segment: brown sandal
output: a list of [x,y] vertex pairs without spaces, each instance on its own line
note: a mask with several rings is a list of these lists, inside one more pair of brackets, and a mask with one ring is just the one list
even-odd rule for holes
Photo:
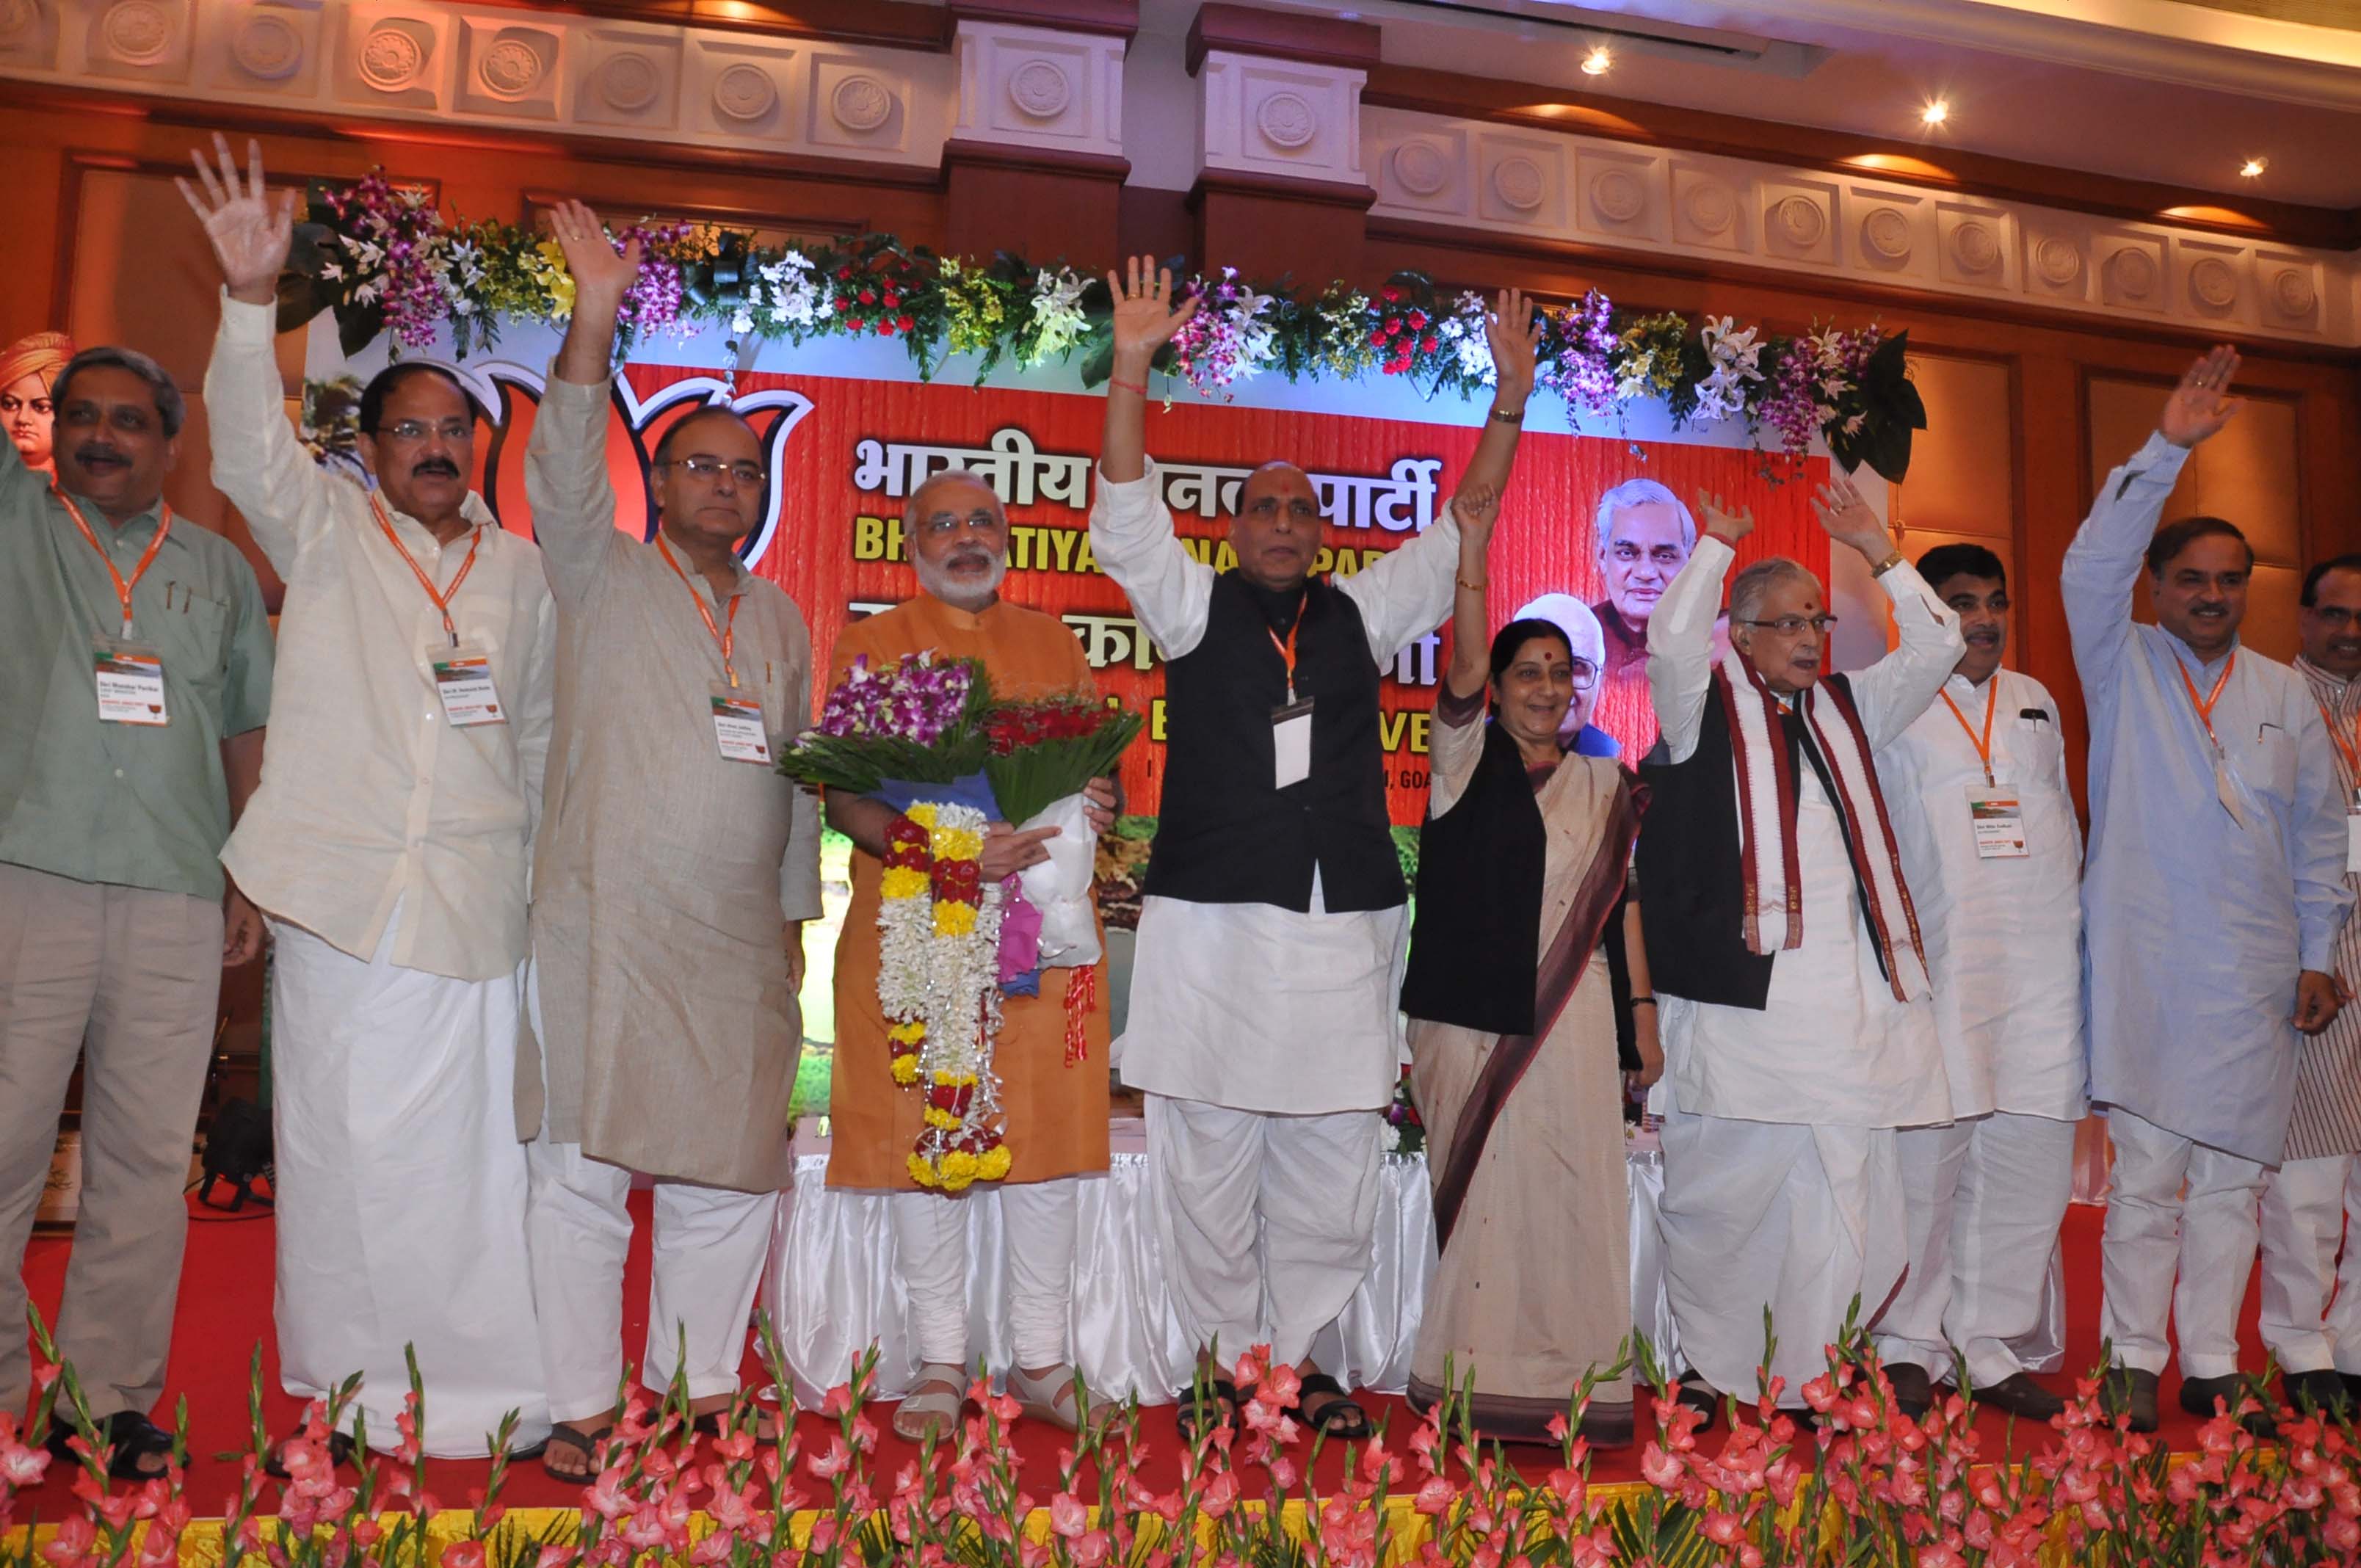
[[[542,1465],[545,1474],[555,1480],[568,1484],[588,1485],[596,1481],[598,1475],[598,1447],[614,1431],[611,1423],[586,1432],[566,1424],[554,1425],[541,1455]],[[585,1467],[581,1472],[561,1471],[551,1462],[562,1450],[580,1454]]]

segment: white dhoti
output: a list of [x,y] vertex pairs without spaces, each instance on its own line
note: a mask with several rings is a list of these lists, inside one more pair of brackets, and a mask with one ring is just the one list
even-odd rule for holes
[[537,1443],[550,1429],[525,1235],[526,1152],[515,1135],[512,1086],[522,974],[473,982],[401,968],[389,961],[402,915],[397,907],[372,958],[364,963],[293,925],[273,921],[273,1105],[277,1179],[275,1315],[283,1387],[300,1398],[322,1398],[356,1371],[364,1377],[355,1410],[366,1413],[372,1445],[390,1448],[408,1386],[403,1347],[413,1346],[427,1392],[420,1440],[437,1457],[480,1457],[501,1419],[517,1413],[516,1445]]
[[[1003,1186],[997,1191],[1005,1241],[998,1255],[1005,1262],[1009,1330],[1016,1365],[1034,1372],[1071,1365],[1071,1332],[1081,1178],[1067,1179]],[[923,1362],[972,1367],[968,1317],[968,1201],[928,1192],[895,1192],[888,1198],[897,1269],[906,1290],[916,1348]]]
[[[2261,1338],[2280,1366],[2292,1373],[2327,1370],[2361,1375],[2361,1245],[2347,1244],[2347,1224],[2361,1215],[2361,1160],[2348,1155],[2290,1161],[2268,1177],[2260,1204]],[[2355,1224],[2351,1241],[2361,1244],[2361,1224]]]
[[2070,1190],[2077,1123],[2003,1112],[1938,1127],[1904,1129],[1896,1135],[1908,1226],[1908,1271],[1877,1324],[1877,1347],[1883,1360],[1917,1365],[1943,1382],[1954,1370],[1954,1348],[1964,1354],[1972,1386],[1984,1388],[2028,1369],[2011,1346],[2037,1327],[2044,1310],[2047,1272]]
[[2169,1357],[2168,1325],[2176,1331],[2184,1378],[2228,1376],[2237,1371],[2236,1320],[2257,1255],[2265,1166],[2183,1137],[2114,1105],[2106,1118],[2115,1154],[2103,1236],[2102,1332],[2121,1365],[2161,1373]]
[[1372,1255],[1382,1152],[1382,1118],[1362,1111],[1297,1116],[1266,1114],[1151,1094],[1146,1097],[1150,1181],[1175,1312],[1189,1340],[1230,1365],[1255,1344],[1269,1343],[1273,1364],[1299,1365],[1310,1357],[1314,1337],[1336,1320],[1367,1275]]
[[[614,1408],[623,1368],[622,1277],[632,1228],[627,1206],[632,1172],[584,1156],[580,1146],[543,1141],[531,1145],[530,1253],[534,1287],[543,1308],[541,1356],[554,1419],[570,1423],[599,1421]],[[638,1377],[649,1388],[663,1390],[679,1372],[693,1401],[737,1391],[752,1308],[773,1233],[779,1196],[659,1179],[653,1186],[652,1254],[646,1341]]]
[[1782,1404],[1800,1408],[1802,1384],[1826,1370],[1825,1346],[1834,1342],[1857,1299],[1861,1322],[1874,1318],[1903,1273],[1905,1218],[1894,1130],[1749,1122],[1684,1112],[1668,1108],[1662,1129],[1665,1180],[1661,1208],[1667,1289],[1686,1359],[1709,1387],[1745,1400],[1754,1396],[1763,1358],[1766,1307],[1778,1346],[1767,1371],[1784,1381]]

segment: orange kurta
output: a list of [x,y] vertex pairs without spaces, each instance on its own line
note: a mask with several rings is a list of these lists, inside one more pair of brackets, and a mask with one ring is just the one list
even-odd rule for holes
[[[916,1190],[906,1164],[921,1130],[922,1097],[892,1081],[886,1024],[878,1000],[880,861],[856,848],[851,857],[851,896],[835,959],[836,1042],[831,1091],[831,1148],[827,1180],[830,1187]],[[1088,1055],[1071,1067],[1065,1060],[1065,996],[1078,971],[1068,968],[1045,970],[1038,998],[1005,998],[994,1064],[1001,1080],[1013,1184],[1107,1169],[1109,1096],[1106,982],[1102,960],[1087,1026]],[[983,661],[996,695],[1016,698],[1094,689],[1091,669],[1073,633],[1051,615],[1002,602],[972,615],[924,593],[904,604],[846,628],[832,651],[831,685],[864,653],[873,669],[916,651]]]

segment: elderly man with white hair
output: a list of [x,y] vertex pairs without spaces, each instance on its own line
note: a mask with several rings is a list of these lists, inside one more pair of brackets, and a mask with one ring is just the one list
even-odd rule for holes
[[1687,506],[1666,486],[1652,478],[1628,479],[1602,494],[1594,515],[1598,559],[1606,595],[1592,609],[1601,628],[1603,654],[1598,691],[1592,703],[1598,722],[1633,756],[1645,755],[1658,738],[1658,719],[1650,696],[1647,674],[1648,629],[1663,598],[1697,543],[1697,526]]
[[1569,647],[1573,696],[1559,729],[1560,748],[1570,754],[1616,759],[1622,753],[1619,740],[1591,721],[1599,691],[1600,673],[1605,656],[1603,633],[1598,618],[1587,605],[1568,593],[1545,593],[1519,609],[1512,620],[1541,619],[1557,626],[1566,636]]
[[1957,615],[1934,596],[1850,483],[1836,477],[1814,500],[1823,528],[1867,561],[1894,601],[1900,647],[1850,676],[1826,673],[1829,625],[1822,584],[1797,562],[1775,557],[1747,567],[1730,587],[1730,649],[1716,659],[1710,635],[1723,581],[1753,520],[1701,495],[1708,529],[1653,615],[1649,674],[1664,743],[1642,771],[1653,795],[1635,856],[1670,1089],[1662,1217],[1669,1296],[1690,1366],[1683,1398],[1710,1407],[1715,1391],[1751,1396],[1763,1355],[1766,1309],[1779,1342],[1767,1367],[1792,1406],[1856,1299],[1873,1316],[1904,1272],[1905,1229],[1896,1128],[1948,1122],[1951,1109],[1921,939],[1872,757],[1927,709],[1963,652]]

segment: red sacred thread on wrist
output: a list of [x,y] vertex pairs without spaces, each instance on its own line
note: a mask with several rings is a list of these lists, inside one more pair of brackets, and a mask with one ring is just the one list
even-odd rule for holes
[[1140,383],[1128,382],[1111,376],[1109,385],[1131,391],[1144,398],[1148,395],[1148,389],[1144,381]]

